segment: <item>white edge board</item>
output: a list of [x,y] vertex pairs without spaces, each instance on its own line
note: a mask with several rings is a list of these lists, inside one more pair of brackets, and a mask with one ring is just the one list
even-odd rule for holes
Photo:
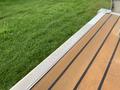
[[100,10],[96,16],[85,25],[77,32],[72,36],[64,43],[51,54],[44,60],[38,65],[30,72],[23,78],[14,85],[10,90],[28,90],[37,82],[53,67],[60,59],[60,58],[64,56],[64,54],[68,52],[68,50],[72,48],[74,44],[86,34],[90,29],[91,28],[95,25],[98,21],[99,20],[107,13],[108,13],[108,10]]
[[112,12],[110,13],[114,15],[120,16],[120,13]]
[[102,12],[105,13],[109,13],[115,15],[120,16],[120,13],[112,12],[112,11],[107,9],[101,8],[98,12],[98,13]]

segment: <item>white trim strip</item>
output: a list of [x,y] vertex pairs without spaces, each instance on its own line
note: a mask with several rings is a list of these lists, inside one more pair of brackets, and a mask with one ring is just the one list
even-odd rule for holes
[[9,90],[28,90],[39,80],[54,66],[61,57],[63,57],[64,54],[71,48],[72,48],[73,45],[81,38],[82,38],[82,36],[86,34],[90,29],[91,28],[95,25],[98,21],[99,20],[106,14],[106,11],[102,12],[104,11],[100,11],[95,17],[84,26],[77,32],[64,43],[50,55],[37,66],[22,79],[15,85]]
[[106,9],[102,8],[99,10],[98,9],[98,13],[111,13],[111,10]]
[[113,14],[119,16],[120,16],[120,13],[111,12],[111,14]]
[[115,15],[120,16],[120,13],[113,12],[110,10],[108,10],[103,8],[99,10],[98,13],[102,13],[100,12],[105,13],[109,13]]

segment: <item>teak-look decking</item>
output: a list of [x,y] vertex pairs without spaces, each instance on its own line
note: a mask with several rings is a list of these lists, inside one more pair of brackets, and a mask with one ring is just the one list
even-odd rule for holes
[[116,15],[110,14],[106,14],[86,33],[64,56],[44,75],[31,89],[34,90],[74,90],[102,90],[120,90],[120,17]]

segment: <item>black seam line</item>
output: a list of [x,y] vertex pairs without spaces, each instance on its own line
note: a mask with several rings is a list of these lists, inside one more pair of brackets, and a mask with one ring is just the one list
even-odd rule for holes
[[109,70],[110,67],[114,57],[118,47],[120,42],[120,37],[119,39],[116,46],[114,51],[111,57],[106,69],[103,76],[98,88],[98,90],[101,90],[105,79]]
[[[52,68],[44,75],[43,76],[43,77],[34,84],[30,89],[31,89],[40,81],[53,69],[56,65],[57,64],[61,61],[59,60],[61,59],[72,49],[84,36],[89,33],[94,26],[99,23],[99,21],[105,17],[105,15],[99,20],[98,20],[96,24],[90,28],[90,29],[86,34],[82,36],[82,38],[75,43],[72,47],[72,48],[69,49],[65,54],[65,55],[63,55],[56,63],[56,64],[54,64]],[[101,27],[105,24],[112,15],[112,14],[108,17],[107,18]]]
[[120,18],[118,18],[113,26],[108,34],[105,38],[103,42],[96,53],[91,61],[87,67],[84,72],[75,86],[73,90],[76,90],[78,86],[79,86],[86,74],[93,63],[98,54],[106,41],[113,29],[119,19]]
[[110,16],[103,24],[98,30],[90,39],[80,51],[73,59],[63,71],[58,77],[51,85],[48,90],[52,90],[51,89],[55,84],[61,77],[65,72],[71,65],[76,59],[84,49],[88,44],[89,44],[90,40],[91,42],[94,37],[95,36],[96,36],[99,31],[100,31],[103,26],[109,19],[112,15],[110,15]]

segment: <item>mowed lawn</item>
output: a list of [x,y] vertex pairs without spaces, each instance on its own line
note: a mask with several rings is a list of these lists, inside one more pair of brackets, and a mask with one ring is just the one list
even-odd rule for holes
[[22,78],[36,66],[44,59],[63,43],[72,35],[77,31],[87,22],[95,15],[100,8],[109,8],[110,6],[110,0],[0,0],[0,90],[7,90],[9,89]]

